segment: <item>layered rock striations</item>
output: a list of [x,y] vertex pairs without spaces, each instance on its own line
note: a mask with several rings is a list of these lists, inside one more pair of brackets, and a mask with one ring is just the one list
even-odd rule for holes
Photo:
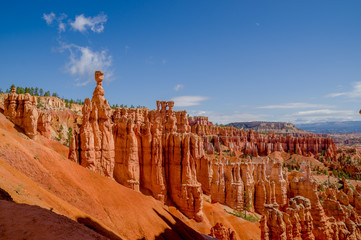
[[18,126],[22,128],[27,136],[31,138],[35,137],[37,133],[37,129],[38,121],[39,114],[35,105],[37,99],[29,94],[16,94],[15,89],[16,88],[12,88],[10,94],[6,95],[4,99],[4,115],[7,117]]
[[300,196],[290,199],[288,207],[284,211],[278,210],[279,206],[276,204],[266,204],[265,207],[264,214],[262,217],[261,221],[262,239],[267,240],[275,239],[284,240],[300,239],[309,240],[314,240],[315,238],[313,231],[313,221],[311,213],[311,204],[309,199]]
[[237,240],[236,235],[236,233],[230,229],[225,227],[222,223],[218,223],[218,221],[211,229],[211,233],[208,235],[210,236],[220,240]]

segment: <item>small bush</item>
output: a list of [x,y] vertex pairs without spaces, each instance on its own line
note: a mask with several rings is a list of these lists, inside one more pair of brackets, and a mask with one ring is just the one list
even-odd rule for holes
[[250,222],[256,222],[261,220],[256,216],[252,214],[246,214],[242,212],[234,210],[232,211],[234,212],[230,212],[225,209],[224,210],[224,211],[237,217],[239,217]]

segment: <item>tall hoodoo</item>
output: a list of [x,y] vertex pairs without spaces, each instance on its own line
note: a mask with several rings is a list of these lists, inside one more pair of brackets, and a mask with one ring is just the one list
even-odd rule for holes
[[75,133],[70,147],[69,158],[87,168],[106,176],[113,178],[121,184],[135,190],[151,193],[155,198],[164,202],[169,198],[187,217],[202,221],[202,191],[196,175],[196,162],[204,156],[203,149],[203,140],[195,134],[190,133],[190,129],[185,112],[173,112],[174,102],[157,101],[157,110],[139,109],[117,109],[113,112],[104,96],[104,90],[102,86],[103,73],[98,70],[95,74],[97,85],[94,91],[92,100],[86,99],[82,110],[83,114],[83,122],[78,133]]

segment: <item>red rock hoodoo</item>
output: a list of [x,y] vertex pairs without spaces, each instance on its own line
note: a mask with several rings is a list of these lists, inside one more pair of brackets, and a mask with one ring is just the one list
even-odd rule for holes
[[37,127],[39,114],[35,105],[37,99],[29,94],[15,94],[15,88],[12,88],[10,94],[6,95],[4,101],[4,115],[6,116],[13,122],[18,126],[24,129],[25,134],[31,138],[35,137],[37,133]]

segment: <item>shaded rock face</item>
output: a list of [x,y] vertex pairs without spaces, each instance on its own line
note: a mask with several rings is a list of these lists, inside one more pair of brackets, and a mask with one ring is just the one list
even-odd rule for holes
[[37,127],[39,114],[35,105],[36,101],[36,98],[27,93],[27,94],[15,94],[15,88],[13,88],[10,94],[6,95],[4,101],[4,115],[7,117],[18,126],[24,130],[25,134],[31,138],[35,137],[37,133]]
[[[229,206],[234,209],[239,210],[245,209],[262,214],[265,204],[277,203],[283,208],[287,203],[287,183],[285,174],[282,170],[282,163],[267,158],[262,161],[258,162],[251,161],[251,159],[244,159],[239,162],[231,162],[226,159],[214,159],[211,163],[212,171],[207,167],[209,163],[202,163],[204,167],[197,172],[204,192],[210,195],[212,203],[218,202]],[[205,178],[206,172],[212,172],[211,178]],[[210,186],[209,190],[204,186]]]
[[168,197],[187,217],[202,221],[202,189],[196,175],[196,162],[204,157],[203,146],[203,140],[191,132],[185,112],[173,112],[173,102],[157,102],[157,110],[150,111],[146,109],[116,109],[113,113],[104,97],[104,90],[102,86],[103,74],[98,71],[95,75],[97,86],[93,94],[92,100],[86,99],[82,110],[83,114],[83,121],[78,133],[75,133],[70,146],[69,158],[87,168],[106,176],[113,178],[119,183],[135,190],[149,193],[159,200],[167,202]]
[[39,116],[37,124],[37,129],[39,133],[45,137],[50,139],[51,137],[51,120],[52,118],[49,112],[44,111],[40,111],[39,114]]
[[220,240],[237,240],[235,232],[230,229],[225,227],[222,223],[218,223],[218,221],[211,229],[211,233],[208,235],[210,236]]

